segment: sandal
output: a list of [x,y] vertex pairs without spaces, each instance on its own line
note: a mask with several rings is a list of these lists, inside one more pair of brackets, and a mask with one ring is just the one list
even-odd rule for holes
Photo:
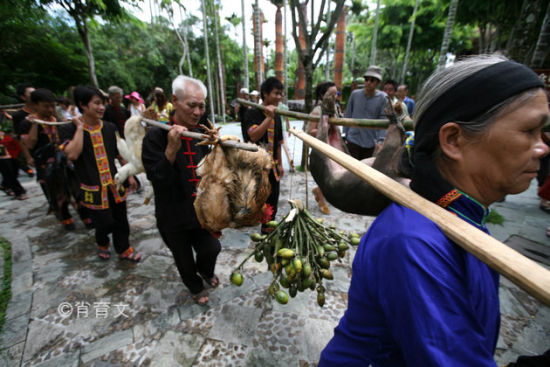
[[99,258],[103,260],[109,260],[111,256],[111,254],[109,250],[109,246],[108,245],[104,247],[98,245],[98,249],[97,253]]
[[119,255],[119,259],[122,260],[127,260],[133,262],[139,262],[141,258],[141,254],[139,252],[135,251],[133,247],[131,245],[129,248]]
[[220,284],[219,278],[214,274],[211,278],[206,277],[202,274],[199,275],[203,278],[203,279],[211,288],[215,288],[219,286]]
[[208,303],[209,299],[207,291],[204,288],[201,292],[192,295],[193,300],[199,305],[202,306],[206,305]]
[[15,195],[15,199],[20,200],[24,200],[28,199],[28,196],[24,193],[16,196]]

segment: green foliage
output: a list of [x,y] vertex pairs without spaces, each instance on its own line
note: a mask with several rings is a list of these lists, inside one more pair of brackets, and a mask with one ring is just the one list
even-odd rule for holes
[[487,217],[485,222],[488,223],[503,225],[504,221],[504,217],[498,213],[495,209],[491,209]]
[[53,17],[32,2],[28,4],[22,2],[17,5],[4,2],[0,2],[0,45],[0,100],[3,104],[15,102],[15,86],[20,83],[25,82],[33,83],[36,87],[43,87],[51,89],[56,92],[62,92],[70,85],[82,83],[88,80],[87,73],[87,65],[80,39],[66,20],[59,16]]
[[[409,85],[409,90],[411,94],[415,93],[427,76],[431,74],[435,68],[439,54],[447,17],[448,0],[421,0],[418,9],[415,19],[414,35],[408,62],[408,71],[405,82]],[[409,34],[415,0],[383,0],[379,20],[379,30],[377,42],[377,56],[376,63],[384,68],[384,78],[398,79],[401,72]],[[355,68],[359,72],[358,76],[367,69],[370,58],[371,42],[374,26],[375,12],[367,13],[359,10],[359,13],[353,12],[348,22],[348,31],[353,33],[356,41]],[[471,53],[473,33],[473,27],[470,25],[454,26],[450,47],[450,51],[457,54],[466,53]],[[348,41],[346,48],[346,66],[344,74],[345,83],[350,84],[353,79],[351,68],[352,48]]]

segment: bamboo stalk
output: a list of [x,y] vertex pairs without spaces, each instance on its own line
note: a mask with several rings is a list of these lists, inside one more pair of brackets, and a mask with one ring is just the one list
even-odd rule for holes
[[27,115],[26,119],[40,124],[54,126],[64,125],[72,123],[72,121],[71,120],[67,121],[48,121],[42,120],[28,116]]
[[10,109],[15,108],[20,108],[24,106],[24,103],[19,103],[17,104],[12,104],[0,105],[0,110]]
[[438,225],[448,238],[501,274],[547,306],[550,306],[550,271],[480,230],[474,227],[446,210],[427,200],[411,190],[369,166],[301,131],[294,129],[290,129],[291,133],[312,147],[352,172],[389,198],[396,202],[420,213]]
[[[331,124],[343,126],[358,127],[380,129],[387,129],[389,122],[388,120],[368,119],[335,118],[329,118],[329,123]],[[313,116],[308,114],[292,111],[284,110],[277,108],[275,112],[280,115],[291,117],[302,120],[320,121],[320,116]],[[257,108],[261,110],[265,110],[265,106],[261,105],[239,98],[236,101],[242,104]],[[413,123],[407,120],[404,124],[405,129],[409,130],[413,130]]]
[[[234,148],[255,152],[258,151],[258,146],[254,144],[248,143],[243,143],[236,141],[232,140],[222,141],[218,139],[218,143],[225,147]],[[159,127],[165,130],[170,130],[170,126],[164,123],[146,118],[142,118],[142,121],[150,125]],[[208,135],[194,132],[187,131],[182,133],[182,136],[200,140],[208,139]],[[41,124],[48,125],[60,125],[69,124],[73,121],[54,122],[46,121],[33,118],[29,119]]]
[[[250,143],[242,143],[237,141],[231,140],[222,141],[218,138],[218,143],[225,147],[231,148],[235,148],[249,151],[254,152],[258,151],[258,146],[254,144]],[[155,126],[165,130],[170,130],[171,126],[161,122],[145,118],[142,118],[142,121],[152,126]],[[201,140],[207,139],[208,135],[200,133],[195,132],[185,131],[181,135],[185,137]]]

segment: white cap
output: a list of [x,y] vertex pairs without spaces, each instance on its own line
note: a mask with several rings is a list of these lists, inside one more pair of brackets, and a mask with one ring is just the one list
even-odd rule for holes
[[255,96],[259,95],[260,94],[257,90],[253,90],[250,94],[250,95]]
[[240,91],[241,94],[249,94],[249,90],[246,88],[241,88]]

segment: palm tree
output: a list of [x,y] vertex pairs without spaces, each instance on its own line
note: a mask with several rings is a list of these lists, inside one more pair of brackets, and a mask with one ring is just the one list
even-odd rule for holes
[[221,104],[221,110],[218,112],[221,113],[223,123],[225,123],[225,87],[223,71],[222,66],[222,62],[220,46],[219,39],[219,32],[218,19],[216,5],[214,0],[213,3],[213,10],[215,29],[215,40],[217,60],[218,82],[219,87],[218,91]]
[[284,47],[283,43],[282,24],[282,15],[281,8],[285,3],[281,0],[270,0],[272,4],[277,7],[275,22],[276,34],[276,48],[275,69],[276,77],[282,82],[284,82],[283,71],[283,51]]
[[285,103],[287,103],[288,99],[288,81],[287,64],[288,66],[287,53],[287,13],[286,0],[283,0],[284,12],[284,20],[283,43],[283,76],[285,91]]
[[206,9],[205,0],[201,0],[201,4],[203,19],[204,44],[205,50],[206,64],[207,70],[208,96],[210,108],[210,112],[211,118],[215,121],[214,105],[213,98],[212,88],[211,71],[210,59],[209,54],[207,24],[207,16]]
[[446,55],[448,51],[453,27],[458,5],[458,0],[451,0],[449,7],[449,12],[446,26],[439,58],[438,64],[438,68],[444,67],[446,60]]
[[530,65],[534,68],[538,68],[542,67],[548,53],[550,41],[550,2],[547,7],[546,12],[541,28],[532,59]]
[[343,83],[343,73],[345,49],[345,41],[346,19],[347,7],[344,7],[344,10],[341,12],[337,22],[336,29],[335,49],[334,64],[334,82],[338,88],[342,89]]
[[[329,80],[330,78],[330,46],[328,46],[326,51],[325,70],[325,80]],[[327,13],[327,21],[330,16],[330,9],[331,1],[328,2]]]
[[248,51],[246,41],[246,18],[245,11],[244,0],[241,0],[242,20],[242,30],[243,36],[242,34],[243,39],[242,43],[243,47],[243,57],[244,87],[248,89],[249,89],[248,56]]
[[264,78],[262,65],[263,61],[262,48],[262,34],[261,30],[262,24],[261,17],[261,13],[258,0],[256,0],[255,4],[253,4],[254,14],[253,18],[254,32],[255,58],[255,71],[256,89],[259,90]]
[[380,0],[377,0],[377,4],[375,20],[375,24],[373,36],[372,41],[371,50],[370,61],[370,65],[374,65],[376,62],[376,56],[377,50],[376,46],[377,40],[378,28],[380,9]]
[[406,51],[403,63],[403,66],[400,78],[400,84],[404,83],[406,74],[407,66],[408,59],[412,43],[416,18],[416,15],[419,3],[419,0],[415,0],[415,5],[413,11],[412,18],[410,26],[410,30],[407,44]]

